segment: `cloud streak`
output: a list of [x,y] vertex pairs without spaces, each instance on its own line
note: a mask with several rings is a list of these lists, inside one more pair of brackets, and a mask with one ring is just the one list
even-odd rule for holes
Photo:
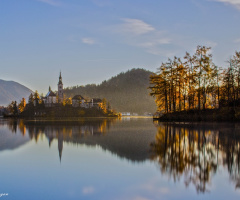
[[238,0],[211,0],[214,1],[223,3],[227,5],[231,5],[235,7],[240,10],[240,1]]
[[122,20],[122,24],[116,26],[114,30],[118,33],[122,35],[125,43],[132,46],[138,47],[144,49],[147,53],[155,55],[162,55],[167,57],[172,53],[166,50],[166,46],[171,44],[172,40],[166,31],[159,30],[150,24],[147,23],[142,20],[138,19],[134,19],[126,18]]
[[82,38],[82,43],[90,45],[92,45],[96,43],[92,38]]
[[140,35],[148,33],[155,30],[155,28],[149,24],[148,24],[141,20],[137,19],[132,19],[127,18],[123,19],[124,23],[121,25],[120,26],[121,31],[124,33],[128,33],[136,35]]
[[240,38],[239,38],[235,40],[234,39],[234,43],[240,43]]
[[37,1],[48,4],[52,6],[60,6],[60,3],[54,0],[37,0]]

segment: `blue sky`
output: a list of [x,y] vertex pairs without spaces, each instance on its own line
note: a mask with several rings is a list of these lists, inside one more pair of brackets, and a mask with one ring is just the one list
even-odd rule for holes
[[206,45],[212,47],[212,51],[214,63],[222,67],[227,66],[226,62],[236,50],[240,52],[240,0],[110,0],[0,0],[0,79],[9,80],[14,80],[25,85],[31,89],[46,93],[50,84],[53,90],[57,90],[57,83],[60,70],[62,71],[64,86],[84,85],[88,83],[99,83],[131,68],[144,68],[155,72],[161,63],[174,56],[182,57],[186,51],[193,53],[197,45]]

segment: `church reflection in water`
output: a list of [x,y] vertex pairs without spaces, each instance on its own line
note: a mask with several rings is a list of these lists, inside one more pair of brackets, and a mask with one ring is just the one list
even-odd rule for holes
[[24,135],[29,135],[30,140],[38,141],[40,137],[45,135],[48,140],[50,147],[54,139],[58,141],[59,160],[62,160],[63,147],[63,143],[82,144],[89,146],[99,145],[103,149],[108,151],[115,155],[119,158],[123,158],[133,162],[144,162],[147,160],[157,163],[161,173],[168,176],[175,181],[179,181],[184,180],[186,187],[194,185],[198,193],[203,193],[209,190],[213,176],[222,170],[227,172],[236,189],[240,189],[240,124],[230,123],[156,123],[154,128],[150,120],[148,125],[141,122],[143,121],[125,121],[100,119],[95,121],[61,122],[48,122],[44,121],[33,122],[15,121],[7,120],[8,129],[13,133],[19,130]]
[[83,138],[87,136],[97,136],[104,135],[114,121],[114,120],[101,119],[93,121],[86,121],[66,122],[68,121],[60,122],[34,121],[30,121],[18,120],[19,121],[13,120],[9,120],[7,124],[9,129],[14,133],[19,129],[23,136],[25,136],[27,132],[31,140],[38,142],[39,138],[44,135],[48,139],[49,144],[49,148],[50,147],[54,139],[57,139],[58,143],[59,158],[61,162],[63,147],[63,142],[71,143],[76,144]]
[[186,186],[193,184],[198,192],[204,192],[208,191],[208,187],[214,174],[223,167],[227,168],[229,173],[230,178],[235,184],[236,188],[240,188],[240,124],[200,123],[159,123],[157,132],[155,142],[151,144],[151,148],[152,154],[151,159],[155,161],[159,164],[160,171],[164,174],[168,174],[175,182],[183,178]]

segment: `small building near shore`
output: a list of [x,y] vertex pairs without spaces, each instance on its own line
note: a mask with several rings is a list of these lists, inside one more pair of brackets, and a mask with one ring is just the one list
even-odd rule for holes
[[94,98],[90,100],[92,101],[89,102],[89,107],[91,108],[95,107],[100,108],[102,107],[102,101],[103,103],[102,99],[98,98]]
[[122,112],[121,115],[124,116],[131,116],[131,113],[129,112]]
[[72,99],[72,106],[75,107],[85,107],[86,109],[87,105],[85,102],[85,99],[80,95],[75,95]]
[[75,107],[90,108],[99,108],[99,110],[102,106],[102,99],[98,98],[93,98],[89,101],[85,100],[81,95],[75,95],[72,99],[72,106]]
[[53,91],[49,90],[49,91],[45,97],[43,99],[44,103],[46,107],[52,107],[52,105],[57,103],[57,99],[56,95]]

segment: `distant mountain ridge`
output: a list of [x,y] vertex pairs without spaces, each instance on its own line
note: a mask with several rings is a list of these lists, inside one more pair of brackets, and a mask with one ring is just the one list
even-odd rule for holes
[[16,82],[12,81],[8,81],[2,80],[0,78],[0,106],[6,106],[12,102],[12,101],[16,101],[19,102],[23,97],[27,100],[29,96],[32,91],[28,88]]
[[65,88],[64,93],[68,97],[72,97],[75,95],[79,94],[86,98],[87,97],[92,98],[97,97],[102,98],[106,98],[110,103],[113,109],[120,112],[128,112],[142,114],[147,113],[145,112],[153,113],[157,110],[154,98],[149,95],[150,91],[148,88],[149,86],[149,77],[153,72],[137,68],[139,69],[133,69],[126,71],[128,72],[123,72],[113,77],[108,80],[103,81],[100,85],[93,84],[89,84],[84,86],[76,86],[68,88]]

